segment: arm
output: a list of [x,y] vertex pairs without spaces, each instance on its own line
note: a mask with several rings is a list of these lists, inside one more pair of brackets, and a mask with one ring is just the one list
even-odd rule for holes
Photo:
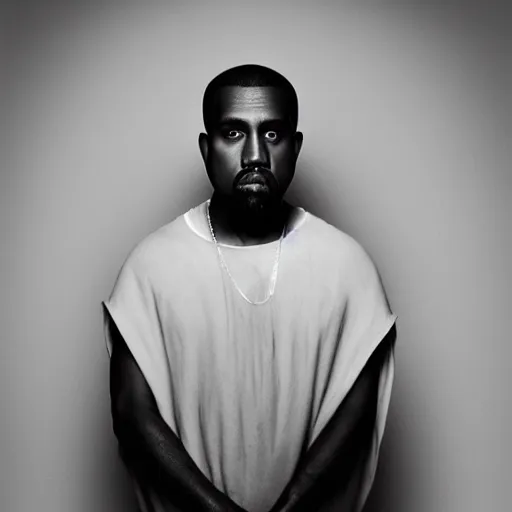
[[396,337],[396,329],[394,325],[372,355],[351,389],[329,422],[312,445],[299,462],[298,466],[291,480],[274,506],[272,512],[292,512],[320,510],[321,504],[335,495],[339,496],[348,481],[361,453],[366,449],[373,433],[376,415],[379,380],[382,364]]
[[215,512],[245,512],[241,508],[215,487],[200,470],[189,455],[180,440],[164,421],[159,412],[152,392],[130,351],[111,318],[110,323],[113,345],[110,374],[111,400],[113,427],[124,456],[139,478],[153,487],[166,499],[181,510],[189,510]]

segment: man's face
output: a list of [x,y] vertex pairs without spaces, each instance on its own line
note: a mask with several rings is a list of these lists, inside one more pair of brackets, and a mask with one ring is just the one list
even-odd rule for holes
[[293,177],[297,158],[301,147],[302,134],[296,132],[292,124],[287,100],[282,90],[272,87],[246,87],[231,86],[222,88],[217,92],[214,113],[208,135],[200,134],[200,148],[209,177],[216,192],[231,199],[241,208],[264,212],[279,204]]

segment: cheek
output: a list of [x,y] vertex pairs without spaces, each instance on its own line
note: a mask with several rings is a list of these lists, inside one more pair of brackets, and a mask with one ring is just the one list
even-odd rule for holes
[[295,158],[292,150],[288,147],[284,147],[282,148],[276,148],[272,155],[272,166],[277,176],[284,178],[293,172],[295,164]]
[[237,164],[238,160],[238,154],[236,146],[228,146],[222,143],[218,143],[213,146],[210,156],[212,164],[217,165],[228,166],[232,166]]
[[212,148],[209,157],[209,168],[217,186],[226,192],[230,190],[233,182],[234,178],[240,169],[239,161],[236,148],[218,144]]

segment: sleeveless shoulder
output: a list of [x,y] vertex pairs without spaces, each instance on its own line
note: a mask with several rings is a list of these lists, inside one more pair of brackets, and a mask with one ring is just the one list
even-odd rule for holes
[[123,264],[123,268],[127,267],[133,272],[139,275],[144,275],[148,276],[155,273],[162,265],[168,267],[172,260],[180,257],[185,247],[189,247],[191,243],[194,243],[194,237],[190,236],[190,232],[186,225],[184,218],[184,214],[180,214],[177,218],[158,228],[146,236],[135,245],[128,254]]
[[308,235],[308,243],[312,245],[312,250],[318,253],[324,263],[332,266],[331,269],[341,273],[348,279],[355,282],[365,278],[368,274],[377,272],[376,266],[373,259],[365,248],[352,236],[322,219],[310,213],[309,214],[309,221],[305,227]]

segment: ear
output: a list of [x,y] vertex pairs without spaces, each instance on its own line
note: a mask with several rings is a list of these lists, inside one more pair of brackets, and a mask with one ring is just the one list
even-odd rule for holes
[[295,159],[297,159],[299,155],[302,146],[303,140],[303,133],[301,132],[295,132],[294,137],[293,135],[294,141],[294,147]]
[[205,166],[206,166],[208,158],[209,148],[209,144],[208,135],[205,133],[200,133],[198,143],[199,141],[199,147]]

